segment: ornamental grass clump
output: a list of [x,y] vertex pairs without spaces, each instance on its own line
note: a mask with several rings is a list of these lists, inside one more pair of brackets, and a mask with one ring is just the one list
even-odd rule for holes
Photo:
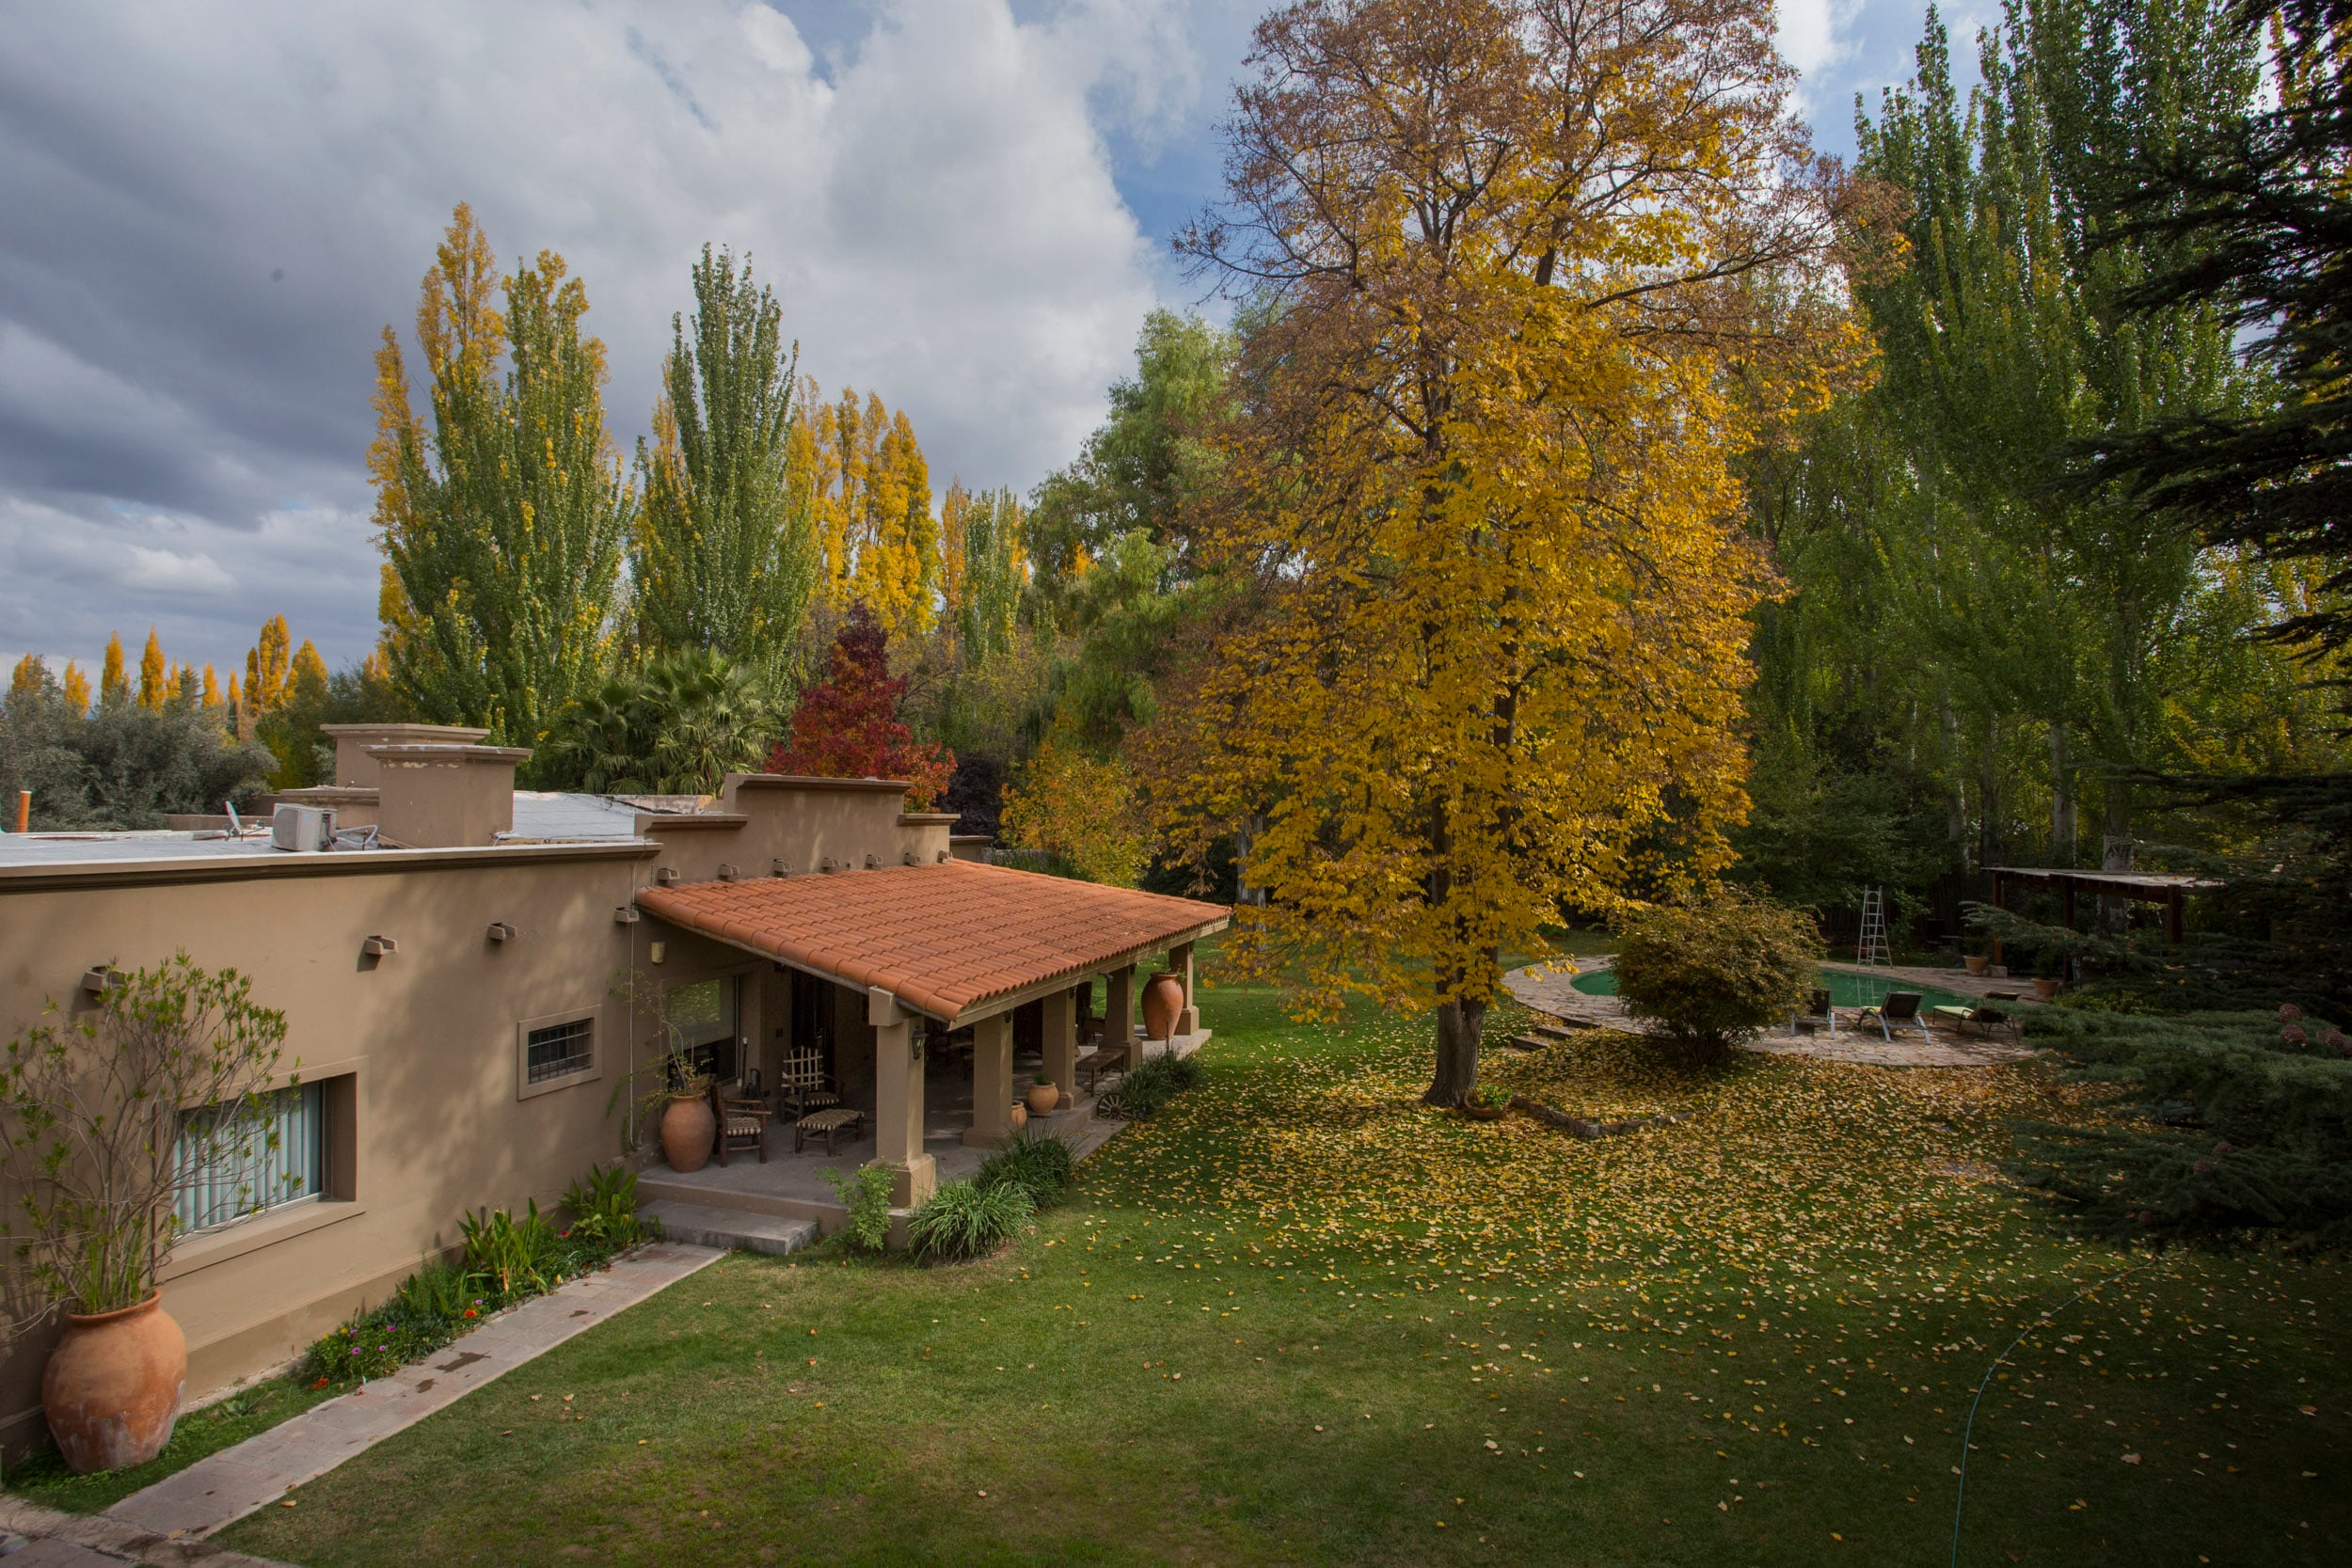
[[989,1253],[1026,1226],[1036,1208],[1025,1190],[1009,1180],[986,1188],[975,1182],[951,1182],[941,1185],[909,1218],[910,1253],[919,1262],[950,1262],[967,1260]]
[[1027,1196],[1034,1209],[1042,1209],[1055,1200],[1073,1178],[1076,1156],[1071,1145],[1057,1135],[1025,1128],[982,1164],[972,1180],[975,1186],[984,1188],[1009,1185],[1019,1188]]
[[1657,906],[1626,921],[1613,964],[1618,994],[1628,1012],[1700,1061],[1721,1060],[1735,1039],[1801,1011],[1816,980],[1821,942],[1808,915],[1741,895],[1724,891],[1696,906]]
[[1195,1057],[1170,1055],[1156,1056],[1138,1065],[1120,1081],[1117,1090],[1118,1104],[1130,1116],[1137,1118],[1152,1116],[1179,1094],[1199,1085],[1204,1070]]

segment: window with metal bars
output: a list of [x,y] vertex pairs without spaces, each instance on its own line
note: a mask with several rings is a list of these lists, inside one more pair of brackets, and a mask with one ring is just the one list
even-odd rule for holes
[[528,1031],[526,1038],[526,1084],[535,1085],[562,1077],[591,1071],[594,1068],[593,1020],[581,1019]]

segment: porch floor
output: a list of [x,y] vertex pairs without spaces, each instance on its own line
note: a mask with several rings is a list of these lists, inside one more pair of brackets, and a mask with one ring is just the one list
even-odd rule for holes
[[[826,1179],[826,1171],[845,1175],[874,1160],[878,1147],[870,1128],[855,1141],[844,1139],[830,1155],[819,1138],[794,1154],[792,1125],[779,1118],[769,1126],[765,1164],[749,1149],[730,1151],[724,1167],[714,1159],[696,1171],[683,1174],[658,1161],[643,1169],[638,1180],[641,1202],[666,1201],[811,1220],[827,1235],[846,1223],[848,1215]],[[962,1134],[971,1125],[971,1076],[967,1064],[935,1064],[938,1069],[926,1074],[924,1149],[935,1159],[939,1182],[970,1179],[992,1151],[963,1145]],[[1109,1140],[1126,1123],[1094,1117],[1097,1095],[1084,1093],[1073,1105],[1029,1119],[1028,1125],[1067,1140],[1081,1160]],[[1014,1093],[1022,1096],[1040,1069],[1033,1053],[1015,1063]],[[1181,1037],[1172,1049],[1187,1056],[1210,1037],[1206,1029],[1196,1036]],[[1151,1055],[1172,1048],[1152,1041]]]

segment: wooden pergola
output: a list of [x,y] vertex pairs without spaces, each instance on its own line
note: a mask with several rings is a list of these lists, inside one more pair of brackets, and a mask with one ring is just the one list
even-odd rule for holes
[[[1988,868],[1992,880],[1992,904],[2002,908],[2006,884],[2057,885],[2061,895],[2064,927],[2075,930],[2077,893],[2165,905],[2168,942],[2176,946],[2182,942],[2184,903],[2188,893],[2220,887],[2221,882],[2186,874],[1996,866]],[[1992,961],[1998,963],[2002,958],[2000,938],[1994,937]]]

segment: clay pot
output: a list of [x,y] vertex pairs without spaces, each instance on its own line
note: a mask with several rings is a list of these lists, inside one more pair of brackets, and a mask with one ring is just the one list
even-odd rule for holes
[[1965,957],[1964,961],[1967,971],[1971,975],[1981,976],[1985,974],[1991,961],[1987,956],[1971,955]]
[[1017,1132],[1025,1127],[1028,1117],[1027,1108],[1023,1101],[1015,1101],[1011,1106],[1009,1112],[1009,1127]]
[[67,1314],[65,1333],[48,1359],[42,1380],[43,1410],[51,1432],[69,1468],[77,1475],[123,1468],[152,1461],[168,1442],[179,1412],[187,1369],[186,1343],[181,1327],[160,1306],[159,1292],[134,1307],[94,1315]]
[[676,1096],[668,1102],[660,1124],[660,1136],[665,1158],[674,1170],[682,1174],[700,1170],[707,1162],[713,1149],[717,1127],[716,1117],[706,1097],[699,1096]]
[[1026,1090],[1025,1102],[1029,1113],[1041,1116],[1052,1112],[1059,1102],[1060,1089],[1049,1084],[1034,1084]]
[[1502,1119],[1507,1113],[1508,1106],[1494,1106],[1470,1102],[1463,1105],[1462,1110],[1466,1118],[1477,1121],[1490,1121]]
[[2052,1000],[2058,993],[2060,984],[2059,980],[2054,977],[2036,977],[2033,983],[2038,998],[2044,1001]]
[[1142,1010],[1147,1037],[1155,1040],[1170,1040],[1177,1019],[1184,1006],[1183,985],[1171,972],[1162,972],[1153,975],[1145,987],[1142,998]]

